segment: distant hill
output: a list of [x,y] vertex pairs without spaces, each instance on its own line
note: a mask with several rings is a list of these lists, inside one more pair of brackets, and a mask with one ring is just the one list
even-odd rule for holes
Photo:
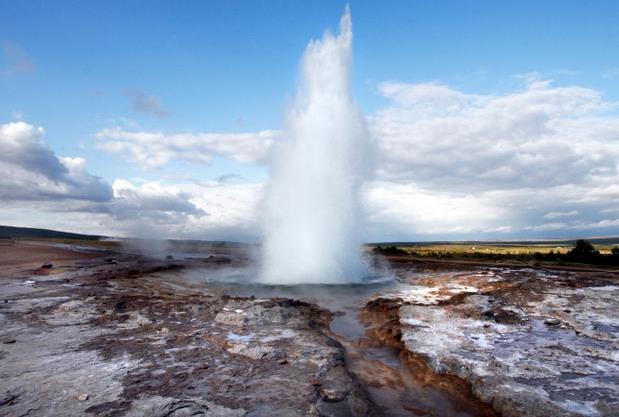
[[71,239],[94,240],[98,240],[104,236],[93,235],[89,235],[66,232],[44,229],[30,228],[5,226],[0,225],[0,238],[60,238]]

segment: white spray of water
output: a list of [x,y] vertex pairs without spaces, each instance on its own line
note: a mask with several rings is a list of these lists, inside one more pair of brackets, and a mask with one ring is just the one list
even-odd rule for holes
[[368,171],[369,134],[363,117],[352,97],[350,82],[352,59],[352,28],[349,8],[347,7],[340,21],[339,34],[335,37],[327,31],[320,40],[310,42],[302,58],[300,80],[294,104],[288,114],[288,141],[281,146],[273,162],[270,185],[267,190],[266,207],[265,239],[261,280],[268,283],[288,284],[311,283],[341,283],[361,280],[367,269],[361,254],[359,188]]

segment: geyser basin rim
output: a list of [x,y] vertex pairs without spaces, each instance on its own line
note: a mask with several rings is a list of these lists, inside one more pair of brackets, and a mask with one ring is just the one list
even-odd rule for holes
[[282,288],[291,287],[321,287],[325,286],[334,287],[363,287],[371,285],[380,285],[397,280],[394,275],[387,273],[378,273],[365,276],[360,279],[331,281],[322,282],[316,278],[305,282],[291,283],[283,283],[275,281],[271,282],[262,280],[257,278],[256,270],[252,269],[245,270],[236,268],[228,270],[220,270],[216,271],[212,270],[201,271],[202,277],[205,281],[211,283],[234,284],[259,287],[278,287]]
[[371,285],[377,285],[387,283],[395,280],[396,278],[392,276],[385,276],[374,279],[367,279],[346,281],[342,280],[337,282],[328,281],[324,282],[320,282],[319,280],[314,280],[310,282],[292,283],[283,284],[279,283],[264,281],[257,281],[247,282],[247,284],[252,284],[261,286],[276,287],[322,287],[326,286],[333,287],[363,287]]

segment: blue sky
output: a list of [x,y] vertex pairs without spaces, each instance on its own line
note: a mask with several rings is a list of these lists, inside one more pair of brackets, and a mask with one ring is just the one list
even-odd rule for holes
[[[223,175],[239,174],[248,182],[265,181],[267,170],[261,162],[239,164],[227,156],[214,153],[209,164],[173,159],[148,171],[114,152],[105,152],[96,146],[96,132],[118,126],[129,131],[175,133],[221,132],[232,133],[282,129],[285,108],[294,95],[299,60],[308,41],[320,37],[325,29],[335,30],[346,1],[270,1],[258,2],[216,1],[152,2],[124,1],[0,1],[0,38],[5,52],[0,58],[0,124],[19,120],[45,129],[44,140],[57,155],[85,157],[88,172],[112,184],[115,180],[140,178],[174,185],[182,175],[200,181],[214,180]],[[605,103],[619,101],[619,1],[530,1],[498,2],[494,1],[388,2],[351,1],[354,30],[354,95],[366,115],[370,118],[393,104],[380,88],[381,83],[390,82],[412,85],[435,82],[465,94],[499,96],[523,89],[528,77],[554,81],[553,86],[577,86],[600,92]],[[145,98],[150,109],[135,109],[138,94]],[[610,105],[602,117],[611,118],[618,112]]]

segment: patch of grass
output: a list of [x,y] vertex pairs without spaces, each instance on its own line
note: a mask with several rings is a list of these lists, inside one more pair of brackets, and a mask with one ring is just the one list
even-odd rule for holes
[[388,255],[399,255],[415,257],[424,257],[450,260],[467,259],[472,260],[477,259],[482,260],[532,262],[542,263],[619,265],[619,246],[611,243],[595,244],[586,241],[580,240],[576,242],[564,242],[560,245],[556,242],[523,244],[519,243],[452,243],[421,243],[382,245],[373,246],[373,252]]

